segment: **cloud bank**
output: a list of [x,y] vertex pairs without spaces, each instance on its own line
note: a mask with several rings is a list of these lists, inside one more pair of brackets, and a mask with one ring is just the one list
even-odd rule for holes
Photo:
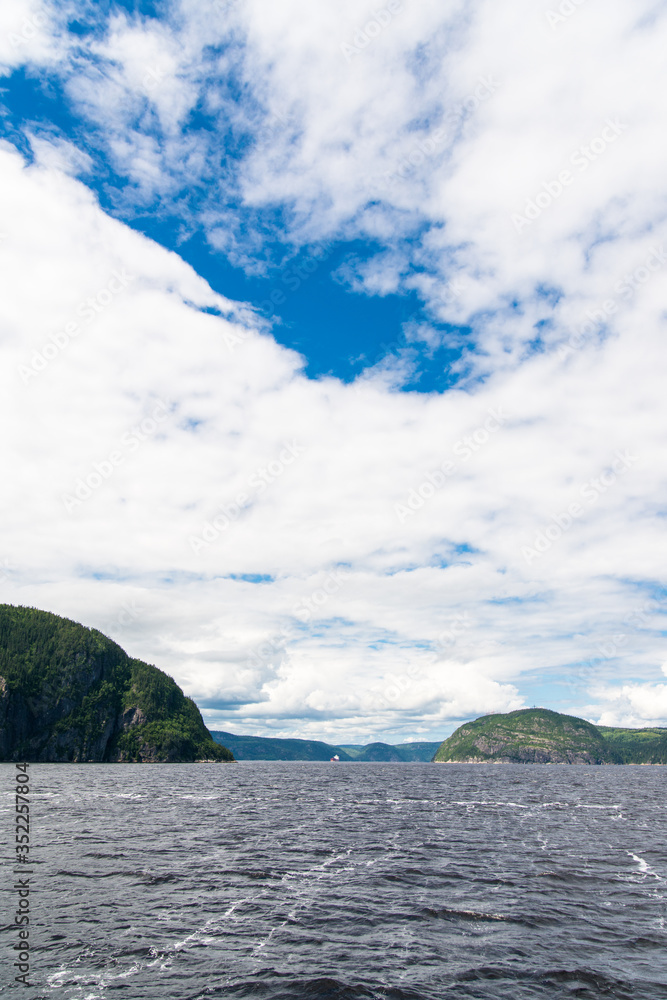
[[[458,719],[539,703],[620,724],[667,724],[664,697],[664,287],[667,250],[660,102],[665,28],[662,8],[588,0],[566,15],[548,4],[399,5],[360,13],[358,5],[286,3],[270,10],[245,2],[173,5],[162,21],[99,8],[85,37],[66,30],[64,7],[6,8],[1,56],[5,69],[59,82],[80,129],[76,137],[31,119],[0,148],[5,516],[0,551],[2,600],[48,608],[103,629],[135,654],[166,668],[202,706],[209,725],[226,729],[358,740],[446,735]],[[351,383],[305,377],[303,357],[279,345],[251,307],[222,296],[178,256],[137,232],[140,213],[174,214],[251,274],[321,240],[365,241],[374,252],[350,253],[338,276],[344,286],[373,297],[415,288],[431,319],[405,328],[405,342]],[[457,352],[454,387],[438,395],[400,391],[408,350],[427,353],[448,338]],[[90,180],[101,159],[110,167],[104,190]]]

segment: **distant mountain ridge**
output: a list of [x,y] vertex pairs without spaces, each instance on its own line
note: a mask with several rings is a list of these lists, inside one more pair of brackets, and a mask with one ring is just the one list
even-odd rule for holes
[[128,656],[121,647],[100,632],[54,614],[31,608],[0,604],[0,760],[38,762],[154,762],[233,761],[232,753],[212,739],[194,702],[186,697],[173,679],[155,667]]
[[366,745],[352,744],[330,744],[322,741],[241,735],[211,730],[212,738],[230,748],[238,760],[329,761],[335,754],[344,762],[525,763],[562,764],[667,764],[667,728],[628,729],[597,726],[585,720],[546,709],[536,708],[480,717],[464,724],[442,743],[420,742],[394,745],[378,742]]
[[0,761],[63,762],[180,762],[244,760],[327,761],[337,755],[342,762],[532,763],[585,764],[667,764],[667,728],[655,727],[640,729],[596,726],[586,720],[540,708],[485,716],[463,724],[443,743],[421,742],[393,745],[377,742],[366,745],[334,745],[321,741],[237,735],[220,731],[208,732],[196,704],[182,692],[173,679],[154,666],[129,657],[121,647],[98,631],[53,614],[31,608],[0,604]]
[[215,741],[228,747],[232,752],[237,760],[282,760],[287,761],[330,760],[333,755],[338,753],[341,759],[349,761],[353,759],[340,748],[332,746],[320,741],[297,739],[284,739],[233,734],[223,731],[211,730],[211,736]]
[[508,713],[483,716],[461,726],[441,744],[433,758],[435,763],[534,763],[569,764],[667,764],[667,729],[636,730],[596,726],[586,720],[540,708],[533,708]]
[[210,730],[212,738],[230,748],[237,760],[329,761],[336,753],[341,761],[374,762],[390,761],[401,762],[430,762],[440,744],[436,742],[393,745],[382,743],[375,743],[364,746],[358,745],[333,745],[321,741],[238,735],[223,731]]
[[375,742],[364,746],[352,747],[343,744],[343,748],[350,753],[357,751],[353,758],[359,762],[385,761],[404,762],[430,762],[439,744],[434,742],[417,742],[394,745],[379,742]]
[[617,763],[648,764],[667,764],[667,728],[660,727],[637,729],[628,729],[616,727],[596,726],[617,758]]

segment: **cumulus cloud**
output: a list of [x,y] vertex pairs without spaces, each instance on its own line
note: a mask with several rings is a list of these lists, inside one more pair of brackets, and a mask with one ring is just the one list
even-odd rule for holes
[[648,684],[644,683],[603,688],[595,692],[601,703],[602,710],[595,721],[600,725],[636,728],[647,727],[664,727],[667,716],[667,684]]
[[[298,357],[252,327],[252,317],[217,295],[180,259],[103,214],[84,186],[49,166],[29,166],[7,149],[2,152],[6,326],[2,399],[11,433],[3,440],[7,512],[3,555],[15,569],[4,576],[5,599],[50,608],[106,629],[136,654],[160,662],[204,704],[211,722],[281,728],[304,717],[308,732],[359,729],[412,734],[445,728],[452,718],[521,705],[516,683],[523,672],[585,660],[625,615],[628,601],[656,576],[660,538],[650,499],[664,490],[664,429],[657,422],[663,375],[647,339],[644,354],[619,338],[601,352],[581,349],[571,358],[539,357],[473,391],[430,396],[391,392],[370,377],[351,385],[304,378]],[[659,601],[635,630],[636,671],[650,672],[662,606]]]
[[[219,728],[350,738],[443,736],[457,719],[522,706],[525,678],[556,676],[555,707],[598,704],[605,718],[665,719],[659,664],[664,662],[664,343],[665,205],[659,130],[664,25],[661,11],[620,2],[603,11],[588,3],[564,22],[549,23],[547,4],[393,6],[388,19],[348,4],[196,4],[183,1],[161,22],[115,14],[86,44],[64,40],[53,7],[23,60],[59,74],[89,130],[81,147],[31,123],[32,165],[7,143],[0,150],[0,252],[4,282],[1,396],[7,428],[2,444],[6,509],[0,552],[2,599],[57,611],[101,628],[135,654],[169,669]],[[178,257],[102,211],[83,180],[100,148],[130,185],[115,192],[118,216],[153,202],[206,230],[238,262],[261,268],[268,209],[280,208],[282,249],[324,239],[372,239],[381,251],[369,258],[349,257],[336,276],[347,286],[373,295],[416,288],[431,318],[408,326],[404,348],[351,383],[304,377],[302,357],[279,346],[249,308],[222,297]],[[459,360],[459,385],[441,395],[398,392],[419,351],[437,347],[444,322],[470,325],[474,347]]]
[[296,246],[330,238],[371,240],[383,245],[373,257],[338,273],[354,288],[378,294],[415,288],[437,321],[469,325],[479,349],[472,361],[481,372],[519,363],[528,349],[550,349],[569,340],[594,314],[592,337],[616,330],[627,303],[617,290],[664,238],[664,133],[660,128],[665,12],[650,3],[615,2],[611,8],[588,3],[565,17],[550,3],[515,0],[510,9],[479,0],[474,4],[391,4],[375,13],[352,3],[284,3],[269,12],[258,0],[208,5],[181,0],[162,21],[117,13],[105,21],[102,13],[93,39],[77,45],[57,69],[75,106],[91,123],[88,141],[102,147],[123,180],[113,196],[119,211],[131,213],[134,201],[173,211],[189,226],[203,226],[213,244],[250,271],[267,266],[276,229],[271,214],[279,208],[280,242]]
[[58,61],[63,55],[63,48],[56,32],[50,5],[39,0],[5,0],[0,11],[0,71],[5,72],[19,66],[44,66]]

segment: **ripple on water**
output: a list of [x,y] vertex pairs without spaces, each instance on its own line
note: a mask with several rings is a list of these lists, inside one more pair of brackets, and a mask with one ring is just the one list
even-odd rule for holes
[[558,1000],[576,997],[588,1000],[667,1000],[665,797],[667,768],[546,768],[519,766],[436,768],[426,765],[338,765],[245,762],[232,768],[206,766],[32,765],[33,827],[36,881],[32,1000],[55,996],[60,1000],[203,1000],[208,997],[345,1000]]

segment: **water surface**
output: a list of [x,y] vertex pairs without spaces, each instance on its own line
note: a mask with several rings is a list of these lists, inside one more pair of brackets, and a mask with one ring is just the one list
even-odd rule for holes
[[[667,768],[499,765],[357,764],[245,762],[235,765],[31,765],[34,870],[32,989],[4,985],[1,992],[34,1000],[203,1000],[209,998],[371,1000],[556,1000],[572,998],[667,999],[666,851]],[[9,827],[14,765],[0,765],[4,828]],[[16,935],[4,930],[5,958]]]

